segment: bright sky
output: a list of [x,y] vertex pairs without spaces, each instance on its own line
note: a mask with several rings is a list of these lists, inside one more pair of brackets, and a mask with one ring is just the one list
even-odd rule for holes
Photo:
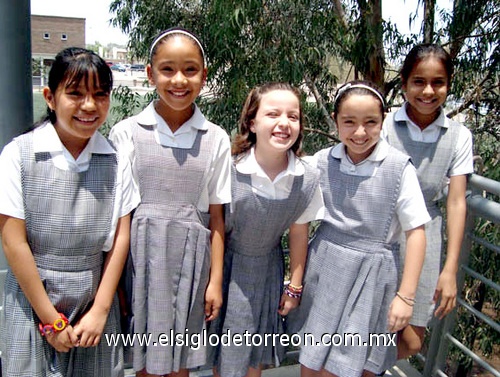
[[[124,45],[127,43],[127,36],[121,33],[119,29],[110,27],[109,22],[111,16],[108,12],[111,0],[31,0],[31,13],[38,15],[47,15],[73,17],[86,18],[86,44],[92,44],[98,41],[104,45],[111,43],[116,43]],[[419,0],[383,0],[383,17],[397,23],[400,32],[405,33],[409,33],[409,19],[410,13],[414,14],[417,8],[417,4]],[[452,0],[437,0],[438,6],[445,7],[451,7]],[[420,28],[420,20],[412,25],[412,31],[417,32]],[[419,15],[422,16],[422,10],[420,9]]]
[[47,15],[69,17],[86,18],[86,44],[92,44],[97,41],[104,45],[111,43],[126,45],[127,41],[127,36],[122,33],[119,29],[110,26],[109,21],[113,15],[108,13],[111,0],[30,0],[31,6],[31,14],[38,15]]

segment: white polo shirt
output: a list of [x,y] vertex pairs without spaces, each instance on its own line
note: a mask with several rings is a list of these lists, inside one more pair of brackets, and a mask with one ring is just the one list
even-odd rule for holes
[[[250,175],[251,179],[252,190],[255,194],[268,199],[285,199],[289,197],[293,185],[294,177],[304,175],[305,169],[301,160],[294,155],[295,154],[288,150],[288,165],[286,169],[277,175],[272,182],[258,163],[255,157],[255,149],[253,146],[241,159],[236,162],[236,167],[237,171],[243,174]],[[303,224],[315,220],[321,220],[324,216],[324,204],[321,189],[318,185],[311,202],[301,216],[297,219],[296,224]]]
[[[410,139],[414,141],[426,143],[436,143],[440,134],[441,128],[446,128],[450,127],[449,118],[444,114],[444,110],[442,109],[437,119],[424,129],[420,129],[409,117],[406,110],[407,102],[394,114],[394,121],[405,121],[407,125]],[[472,135],[470,131],[465,126],[460,125],[456,144],[454,150],[449,171],[449,177],[459,175],[465,175],[473,173]],[[387,136],[387,132],[383,126],[382,135],[385,139]]]
[[[207,212],[210,204],[222,204],[231,202],[231,181],[230,177],[231,167],[231,151],[229,137],[223,129],[218,126],[214,142],[214,148],[206,185],[203,189],[197,206],[200,211]],[[194,105],[194,112],[191,118],[183,124],[180,128],[173,132],[162,117],[156,112],[153,101],[137,117],[138,123],[152,126],[156,142],[162,146],[186,149],[191,148],[195,141],[198,131],[208,129],[209,122],[204,116],[196,105]],[[119,152],[127,156],[133,167],[135,163],[135,152],[132,137],[132,124],[130,118],[117,123],[111,130],[109,137],[115,144]],[[134,176],[135,182],[138,183],[138,178]]]
[[[409,162],[403,171],[400,184],[400,191],[397,200],[395,214],[391,222],[390,228],[386,242],[390,243],[395,242],[399,239],[401,231],[407,231],[418,227],[426,223],[431,220],[426,208],[424,199],[419,185],[415,167]],[[359,176],[372,176],[376,174],[377,170],[381,163],[387,156],[389,152],[389,145],[384,139],[380,139],[373,152],[363,161],[357,164],[353,164],[345,151],[345,145],[341,143],[332,148],[331,155],[335,158],[340,159],[340,169],[344,174]],[[312,165],[317,165],[317,154],[310,159]]]

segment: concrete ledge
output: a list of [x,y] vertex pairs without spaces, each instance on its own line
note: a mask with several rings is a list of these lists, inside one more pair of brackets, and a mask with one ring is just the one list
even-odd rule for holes
[[[385,376],[404,377],[421,377],[421,374],[416,369],[411,366],[407,360],[399,360],[395,366],[386,372]],[[296,364],[280,367],[263,370],[262,377],[300,377],[300,364]],[[203,369],[205,370],[193,371],[190,372],[190,377],[213,377],[212,371],[209,369]],[[133,377],[135,375],[131,369],[128,369],[125,374],[126,377]]]

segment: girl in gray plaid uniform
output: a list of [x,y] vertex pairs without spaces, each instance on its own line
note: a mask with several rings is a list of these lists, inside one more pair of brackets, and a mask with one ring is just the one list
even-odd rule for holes
[[113,127],[110,137],[131,161],[133,173],[141,194],[141,203],[133,215],[131,242],[133,332],[140,334],[151,334],[153,341],[158,341],[160,336],[168,335],[169,341],[158,347],[135,344],[133,349],[134,367],[138,376],[172,374],[176,376],[187,376],[189,369],[206,364],[206,347],[193,348],[174,340],[178,336],[202,334],[206,322],[217,318],[222,302],[222,274],[224,243],[223,203],[230,203],[230,144],[228,135],[222,128],[208,121],[194,102],[205,83],[207,72],[203,48],[198,38],[186,30],[175,28],[161,33],[155,38],[150,49],[150,64],[146,67],[150,83],[156,87],[159,98],[137,115],[121,122]]
[[[458,268],[459,256],[464,233],[466,210],[466,201],[465,196],[467,176],[473,172],[472,139],[470,131],[463,125],[446,117],[443,106],[450,88],[453,71],[452,57],[440,46],[435,44],[422,44],[414,47],[408,54],[401,70],[402,89],[406,99],[404,104],[395,114],[389,114],[384,123],[384,134],[391,145],[410,156],[417,169],[417,174],[432,221],[426,224],[427,250],[416,298],[415,310],[409,326],[402,330],[398,345],[399,357],[404,358],[417,353],[421,349],[426,327],[433,314],[440,319],[449,313],[456,305],[457,285],[456,276]],[[442,191],[447,185],[448,191],[446,202],[447,221],[446,226],[446,257],[441,271],[443,232],[442,216],[439,201],[442,197]],[[403,259],[405,248],[401,247]]]
[[[301,328],[300,335],[312,334],[315,344],[310,344],[311,338],[305,337],[299,360],[302,365],[302,376],[337,376],[346,377],[367,376],[382,372],[396,360],[396,346],[390,346],[391,334],[406,326],[412,314],[415,294],[425,251],[424,225],[429,219],[418,184],[415,170],[408,157],[390,146],[380,137],[384,113],[384,101],[382,95],[369,82],[350,82],[340,88],[334,102],[334,117],[342,144],[318,152],[314,157],[320,170],[320,182],[325,202],[325,217],[310,244],[302,300],[294,319]],[[398,237],[401,230],[405,231],[408,245],[407,257],[401,282],[398,285]],[[385,334],[386,343],[370,344],[371,334]],[[328,333],[335,341],[337,333],[345,342],[340,345],[331,343],[321,337]],[[358,335],[361,343],[349,344],[349,335]]]
[[3,373],[7,376],[123,376],[123,347],[107,344],[103,334],[119,334],[119,316],[115,291],[127,254],[129,242],[130,213],[139,201],[138,192],[133,184],[130,166],[125,159],[120,159],[111,144],[97,131],[106,118],[110,102],[109,98],[112,87],[112,73],[104,61],[91,51],[79,48],[67,48],[57,55],[49,74],[49,86],[42,91],[48,106],[48,116],[32,131],[18,137],[5,147],[0,157],[0,170],[4,175],[4,181],[0,188],[0,225],[3,247],[9,266],[5,284],[4,308],[1,328]]
[[[285,349],[279,342],[264,344],[265,335],[283,334],[283,317],[298,305],[302,288],[302,279],[307,250],[308,232],[308,222],[322,218],[324,209],[317,171],[299,158],[303,127],[303,117],[300,92],[287,83],[269,83],[253,89],[248,96],[240,118],[239,131],[233,143],[232,200],[231,209],[226,216],[226,249],[224,261],[224,302],[220,318],[214,325],[216,334],[229,336],[230,341],[236,336],[249,332],[255,344],[234,345],[221,345],[216,351],[215,369],[222,377],[256,377],[261,375],[261,367],[268,365],[279,365]],[[290,284],[283,290],[284,260],[281,245],[282,234],[289,228],[290,268]],[[257,344],[260,338],[263,344]]]

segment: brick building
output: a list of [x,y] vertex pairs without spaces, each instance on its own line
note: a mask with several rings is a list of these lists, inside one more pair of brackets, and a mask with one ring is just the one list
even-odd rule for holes
[[43,66],[50,66],[56,54],[61,50],[67,47],[85,47],[85,18],[79,18],[52,16],[31,15],[31,30],[32,58],[43,64]]

